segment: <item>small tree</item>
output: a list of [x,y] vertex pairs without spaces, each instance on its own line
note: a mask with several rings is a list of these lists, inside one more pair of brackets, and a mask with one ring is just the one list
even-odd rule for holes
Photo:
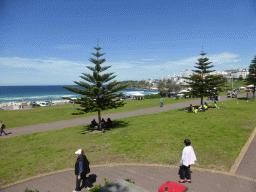
[[217,95],[219,90],[221,90],[220,86],[222,86],[225,84],[226,80],[222,75],[218,75],[214,76],[215,75],[209,75],[209,73],[214,71],[216,70],[207,70],[213,67],[215,66],[213,65],[209,65],[213,62],[208,62],[210,58],[204,57],[207,54],[202,51],[200,55],[203,57],[198,59],[198,63],[194,63],[196,64],[195,68],[197,68],[197,70],[191,70],[196,73],[198,74],[192,75],[191,77],[183,78],[189,80],[188,82],[187,80],[188,85],[185,86],[193,88],[189,94],[191,95],[195,95],[199,97],[201,97],[201,103],[203,106],[203,97],[208,96],[212,96],[215,94]]
[[163,96],[164,96],[167,91],[165,87],[165,83],[162,81],[160,81],[158,85],[158,90],[160,95]]
[[243,76],[241,75],[239,75],[239,81],[243,81]]
[[[102,56],[106,53],[101,54],[99,53],[100,47],[94,47],[95,50],[97,50],[97,53],[92,53],[97,59],[91,58],[88,60],[95,64],[95,67],[89,66],[85,66],[90,70],[94,73],[93,74],[81,73],[84,75],[79,77],[90,83],[80,81],[80,82],[73,81],[78,85],[82,87],[82,88],[63,86],[63,88],[75,93],[80,94],[84,96],[74,102],[80,105],[82,108],[76,108],[80,111],[79,115],[80,114],[97,111],[98,113],[99,128],[101,129],[101,111],[115,108],[122,107],[125,103],[122,101],[116,101],[115,98],[122,96],[122,93],[116,93],[122,90],[129,85],[119,85],[121,82],[114,81],[109,83],[108,85],[102,85],[108,82],[115,78],[117,76],[111,76],[115,73],[107,73],[100,76],[100,73],[110,68],[111,66],[100,67],[106,60],[98,58]],[[71,98],[65,97],[66,100]]]
[[249,69],[249,76],[248,74],[246,81],[248,82],[245,84],[249,85],[252,84],[254,85],[253,90],[253,99],[255,99],[255,95],[256,79],[256,55],[252,61],[252,64],[250,64]]

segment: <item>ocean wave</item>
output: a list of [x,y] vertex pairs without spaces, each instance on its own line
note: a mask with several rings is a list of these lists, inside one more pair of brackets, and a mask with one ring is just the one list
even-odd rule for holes
[[43,95],[37,96],[33,95],[33,96],[14,97],[4,97],[0,98],[0,102],[13,102],[30,101],[35,101],[52,100],[60,100],[64,99],[61,97],[80,97],[77,95]]

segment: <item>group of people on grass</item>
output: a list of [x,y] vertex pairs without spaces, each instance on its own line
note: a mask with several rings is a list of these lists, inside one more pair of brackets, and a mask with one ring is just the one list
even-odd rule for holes
[[[90,163],[87,158],[84,154],[84,149],[80,149],[75,152],[76,155],[78,155],[75,165],[76,185],[76,189],[72,192],[77,192],[82,190],[84,187],[88,187],[88,191],[94,187],[92,183],[88,177],[85,176],[89,173],[90,173],[90,169],[89,165]],[[196,156],[193,147],[191,146],[191,142],[189,139],[185,139],[184,142],[185,147],[184,148],[182,152],[181,162],[182,164],[180,167],[179,172],[180,178],[179,183],[185,183],[187,182],[192,184],[191,177],[190,165],[195,164],[196,158]],[[82,181],[82,185],[80,186],[81,181]]]
[[[101,128],[104,129],[108,128],[112,128],[114,124],[113,123],[111,119],[109,118],[108,117],[107,122],[103,119],[105,118],[102,118],[101,123]],[[91,122],[90,127],[95,129],[99,129],[99,126],[95,119],[94,118]]]
[[200,107],[196,108],[191,104],[190,105],[190,106],[187,110],[187,112],[194,113],[201,112],[205,112],[205,111],[209,109],[207,108],[217,108],[217,104],[215,100],[214,105],[215,106],[210,105],[209,103],[205,102],[204,105],[200,105]]

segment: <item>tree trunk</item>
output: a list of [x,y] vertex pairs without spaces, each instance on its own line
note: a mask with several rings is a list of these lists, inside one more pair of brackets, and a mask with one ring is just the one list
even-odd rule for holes
[[99,128],[101,131],[101,115],[100,111],[98,111],[98,116],[99,124]]
[[201,105],[203,105],[203,96],[201,96]]

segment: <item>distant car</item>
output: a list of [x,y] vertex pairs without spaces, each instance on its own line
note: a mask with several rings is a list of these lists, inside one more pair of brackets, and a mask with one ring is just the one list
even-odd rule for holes
[[39,105],[42,106],[49,106],[49,103],[45,102],[40,102]]

